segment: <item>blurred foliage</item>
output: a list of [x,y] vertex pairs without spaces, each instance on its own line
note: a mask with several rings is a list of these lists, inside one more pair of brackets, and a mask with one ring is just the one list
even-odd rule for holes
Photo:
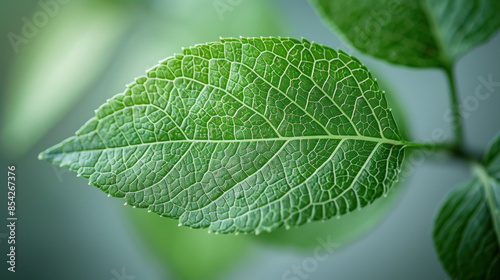
[[202,230],[196,230],[185,227],[178,227],[178,221],[160,216],[155,213],[149,213],[145,210],[128,207],[127,211],[123,212],[131,221],[140,244],[145,245],[149,252],[151,252],[150,259],[166,275],[171,275],[176,279],[190,280],[201,279],[211,280],[219,279],[242,260],[250,250],[250,241],[248,236],[222,235],[208,234],[206,229]]
[[[114,6],[99,4],[98,8],[91,2],[76,1],[53,9],[54,13],[53,17],[46,13],[49,17],[47,26],[38,26],[31,16],[25,18],[29,20],[19,31],[14,33],[27,39],[26,43],[19,44],[18,52],[11,70],[9,82],[2,110],[3,121],[0,136],[2,152],[13,157],[22,155],[30,148],[66,113],[74,106],[83,94],[99,79],[112,59],[114,51],[124,36],[130,25],[126,15],[132,11],[128,6]],[[32,34],[31,38],[24,36],[23,30],[31,30],[27,34]],[[35,14],[39,14],[44,10],[39,10]]]

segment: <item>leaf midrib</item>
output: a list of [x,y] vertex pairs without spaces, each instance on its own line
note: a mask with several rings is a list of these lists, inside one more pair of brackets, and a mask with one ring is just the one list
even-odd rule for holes
[[443,38],[442,32],[435,16],[430,5],[427,0],[421,0],[420,4],[426,18],[429,24],[430,29],[430,33],[432,37],[436,43],[438,49],[439,55],[439,60],[441,64],[441,67],[451,67],[453,60],[450,56]]
[[496,235],[497,243],[500,247],[500,227],[498,219],[498,215],[497,213],[499,210],[494,200],[494,198],[490,188],[492,183],[496,182],[496,180],[490,176],[486,169],[481,165],[478,164],[474,166],[474,170],[478,177],[481,185],[484,191],[484,197],[487,203],[491,219],[493,224],[495,235]]
[[[147,143],[135,144],[126,146],[108,147],[103,148],[87,149],[78,151],[64,152],[58,154],[68,154],[85,152],[96,151],[110,150],[144,146],[148,146],[160,144],[171,143],[232,143],[255,142],[278,141],[310,140],[356,140],[386,144],[398,145],[402,146],[406,146],[406,143],[399,140],[395,140],[384,138],[385,139],[380,138],[364,136],[344,135],[322,135],[318,136],[311,136],[289,137],[268,138],[252,139],[244,139],[222,140],[196,139],[188,139],[176,140],[160,141]],[[72,137],[67,140],[70,141],[73,137]],[[64,143],[61,144],[63,147]]]

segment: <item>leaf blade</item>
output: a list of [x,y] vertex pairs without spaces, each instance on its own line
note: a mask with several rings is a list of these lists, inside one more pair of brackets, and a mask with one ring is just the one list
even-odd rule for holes
[[244,232],[257,233],[283,226],[290,227],[347,213],[370,203],[387,192],[397,177],[404,154],[404,144],[382,94],[368,71],[360,62],[344,53],[317,44],[286,38],[242,38],[238,39],[222,39],[220,43],[200,44],[165,60],[132,83],[125,92],[116,96],[97,110],[96,115],[72,137],[41,154],[41,158],[70,168],[110,195],[125,198],[128,204],[149,209],[162,215],[177,218],[181,224],[196,228],[205,228],[217,232]]
[[500,274],[500,248],[496,236],[493,222],[489,209],[484,189],[492,186],[486,186],[476,178],[475,178],[463,184],[452,191],[445,200],[436,218],[433,234],[433,238],[437,253],[444,267],[451,277],[459,279],[497,279]]
[[439,257],[444,267],[452,278],[463,279],[498,279],[500,275],[500,184],[498,180],[498,159],[500,150],[498,144],[500,138],[497,136],[490,146],[483,161],[483,165],[475,164],[473,178],[451,191],[445,199],[435,219],[433,235],[434,244]]
[[500,181],[500,134],[498,134],[495,138],[490,144],[485,156],[484,155],[483,163],[488,169],[489,174],[492,174],[496,179]]
[[444,0],[384,0],[372,1],[362,0],[348,1],[310,0],[313,7],[327,24],[331,28],[357,49],[365,53],[392,63],[418,67],[447,67],[458,58],[474,47],[488,40],[496,31],[500,25],[500,19],[494,16],[500,12],[500,4],[494,0],[456,1]]

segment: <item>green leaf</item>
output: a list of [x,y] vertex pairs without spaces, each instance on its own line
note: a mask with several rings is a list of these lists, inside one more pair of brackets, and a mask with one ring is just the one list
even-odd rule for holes
[[500,185],[498,175],[490,171],[498,171],[498,161],[488,159],[498,159],[500,152],[498,148],[499,138],[497,137],[488,151],[484,166],[477,163],[474,167],[474,178],[453,190],[446,198],[435,221],[433,238],[436,250],[443,265],[453,279],[500,279]]
[[376,200],[374,203],[363,208],[359,211],[354,211],[346,215],[339,219],[331,219],[325,222],[317,223],[309,223],[293,230],[286,230],[283,228],[278,229],[270,233],[263,234],[255,237],[258,241],[265,243],[268,246],[285,247],[306,252],[314,250],[318,245],[318,238],[323,238],[329,242],[337,244],[338,248],[345,246],[365,235],[376,227],[387,215],[401,196],[400,195],[402,191],[400,180],[391,190],[387,197]]
[[208,280],[223,279],[237,264],[244,263],[245,258],[249,258],[248,253],[252,252],[252,240],[247,236],[242,235],[236,236],[207,234],[203,231],[192,230],[186,227],[179,228],[174,220],[162,218],[160,216],[135,209],[123,212],[129,219],[133,226],[133,230],[142,244],[147,245],[151,252],[150,261],[157,266],[159,270],[163,272],[162,279],[172,279],[193,280],[201,279]]
[[219,42],[197,45],[163,61],[131,84],[123,94],[116,95],[96,111],[96,117],[90,120],[72,137],[42,153],[40,158],[69,168],[111,196],[124,197],[127,203],[136,207],[146,208],[161,215],[179,219],[180,224],[222,233],[237,232],[259,233],[264,230],[270,231],[283,225],[287,228],[344,214],[363,207],[385,194],[397,179],[404,154],[404,146],[383,94],[365,66],[353,57],[318,44],[287,38],[242,38],[238,39],[223,39]]
[[350,1],[333,0],[310,0],[313,6],[328,25],[336,31],[358,50],[393,63],[419,67],[448,66],[457,58],[477,45],[486,41],[497,29],[500,25],[500,2],[496,0],[474,0],[470,1],[438,0],[357,0]]
[[[498,229],[498,203],[492,206],[488,203],[494,190],[498,193],[499,184],[485,184],[476,178],[454,189],[447,197],[435,221],[433,238],[437,253],[444,267],[453,279],[500,279],[500,253]],[[491,208],[496,210],[496,216],[492,216]]]
[[500,180],[500,134],[498,134],[492,142],[489,147],[483,161],[483,164],[488,167],[488,172],[494,176],[497,180]]
[[[330,242],[335,243],[340,247],[345,246],[360,238],[375,228],[387,215],[401,196],[403,190],[404,180],[400,179],[389,191],[387,197],[379,199],[370,205],[363,208],[359,211],[354,211],[346,215],[339,219],[331,219],[325,222],[317,223],[310,223],[297,228],[293,230],[287,230],[281,228],[270,233],[260,235],[256,237],[256,240],[263,242],[268,246],[285,247],[294,249],[306,252],[306,251],[315,249],[318,244],[318,237],[327,238]],[[400,133],[403,139],[408,139],[407,122],[405,117],[404,110],[397,95],[392,93],[391,88],[381,74],[372,72],[373,76],[376,77],[378,83],[384,90],[386,99],[391,106],[391,112],[397,124]],[[405,161],[400,169],[405,170]],[[410,155],[411,150],[406,152],[406,156]]]

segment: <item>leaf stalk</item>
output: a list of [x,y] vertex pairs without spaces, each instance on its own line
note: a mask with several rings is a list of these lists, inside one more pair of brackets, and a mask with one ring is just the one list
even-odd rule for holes
[[449,89],[451,107],[452,121],[452,126],[454,134],[454,143],[452,149],[452,151],[455,155],[463,157],[467,154],[464,152],[463,143],[463,136],[462,121],[459,109],[458,96],[457,97],[456,83],[453,71],[453,65],[449,65],[444,68],[444,72],[445,71],[450,90]]

